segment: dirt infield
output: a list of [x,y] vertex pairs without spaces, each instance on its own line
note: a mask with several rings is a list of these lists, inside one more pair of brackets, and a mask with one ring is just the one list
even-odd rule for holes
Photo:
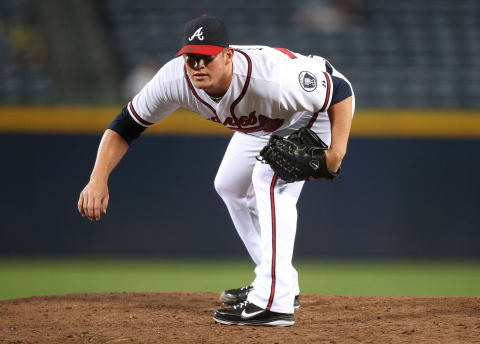
[[106,294],[75,294],[0,301],[0,343],[203,343],[330,343],[480,343],[480,298],[464,297],[427,298],[423,297],[366,297],[310,295],[301,295],[302,306],[295,314],[296,325],[289,328],[276,328],[220,325],[213,322],[212,317],[214,310],[220,306],[217,293],[110,293]]

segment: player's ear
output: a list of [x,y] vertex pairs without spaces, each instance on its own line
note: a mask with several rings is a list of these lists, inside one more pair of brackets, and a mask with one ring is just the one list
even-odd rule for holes
[[226,64],[230,63],[233,57],[234,51],[232,48],[225,48],[224,50],[225,58],[226,56],[225,60]]

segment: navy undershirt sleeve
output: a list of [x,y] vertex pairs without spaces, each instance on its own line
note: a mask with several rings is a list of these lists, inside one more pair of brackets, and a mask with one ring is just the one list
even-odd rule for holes
[[352,96],[352,91],[350,86],[343,78],[335,77],[337,76],[332,76],[333,86],[333,94],[332,98],[331,105],[333,105],[351,96]]
[[128,112],[126,105],[122,110],[110,124],[108,128],[116,132],[125,139],[129,146],[133,140],[139,137],[146,128],[140,125],[132,118]]

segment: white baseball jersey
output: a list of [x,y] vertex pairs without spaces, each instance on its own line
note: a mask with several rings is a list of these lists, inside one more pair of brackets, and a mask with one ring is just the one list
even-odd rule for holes
[[167,116],[177,108],[182,107],[199,114],[207,119],[221,124],[233,130],[258,136],[262,136],[288,128],[297,129],[314,121],[319,117],[328,117],[326,112],[332,99],[332,79],[326,69],[325,59],[319,58],[311,58],[280,48],[273,48],[265,46],[232,46],[235,50],[233,57],[233,73],[231,85],[219,103],[212,100],[204,90],[195,88],[187,75],[184,65],[183,57],[179,56],[164,65],[154,77],[131,102],[128,107],[130,114],[138,124],[147,127]]

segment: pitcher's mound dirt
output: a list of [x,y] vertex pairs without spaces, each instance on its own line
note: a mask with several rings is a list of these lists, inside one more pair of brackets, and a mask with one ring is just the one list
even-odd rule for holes
[[198,343],[347,343],[480,343],[480,298],[441,297],[368,297],[309,295],[301,295],[301,308],[294,313],[296,322],[293,327],[277,328],[220,325],[213,322],[212,316],[215,309],[220,307],[217,293],[110,293],[106,294],[75,294],[0,301],[0,343]]

